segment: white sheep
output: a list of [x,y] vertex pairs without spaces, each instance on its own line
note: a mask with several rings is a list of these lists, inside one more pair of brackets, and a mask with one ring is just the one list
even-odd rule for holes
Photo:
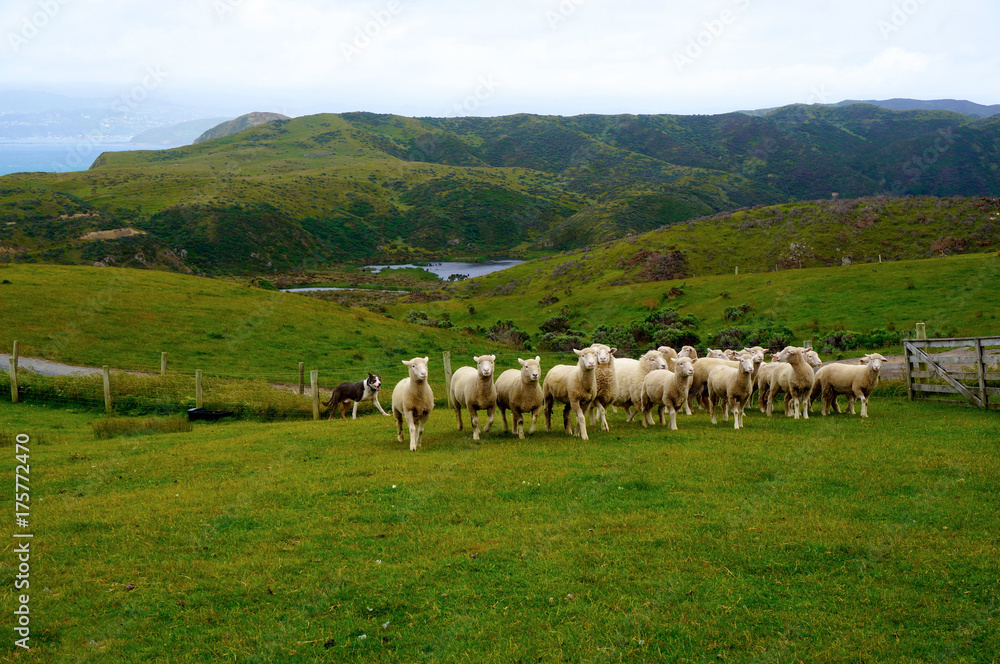
[[669,346],[661,346],[656,349],[663,356],[667,363],[667,369],[670,371],[674,371],[677,359],[679,358],[678,352]]
[[510,369],[503,372],[496,380],[497,402],[503,424],[504,432],[508,431],[506,416],[506,410],[511,410],[512,430],[521,439],[525,438],[523,419],[523,413],[531,413],[531,426],[528,433],[534,434],[539,413],[543,404],[543,395],[539,381],[541,377],[540,356],[533,359],[524,360],[518,357],[521,369]]
[[606,416],[606,409],[613,403],[616,381],[616,367],[614,354],[618,350],[605,344],[597,343],[592,345],[597,354],[597,367],[596,371],[597,393],[590,412],[590,425],[595,425],[599,420],[602,430],[610,431]]
[[808,410],[803,408],[812,390],[814,379],[814,372],[812,368],[806,361],[805,356],[807,349],[791,346],[787,346],[773,357],[780,364],[771,372],[768,387],[766,414],[771,415],[773,411],[773,402],[776,395],[782,392],[786,393],[790,396],[794,413],[794,419],[799,419],[800,415],[808,420]]
[[428,381],[428,356],[401,362],[409,369],[409,376],[398,382],[392,394],[392,410],[395,417],[397,429],[397,438],[400,443],[404,442],[402,430],[402,422],[405,417],[410,433],[410,450],[414,451],[420,446],[423,429],[430,414],[434,407],[434,396]]
[[837,394],[847,394],[849,413],[855,414],[854,403],[856,398],[861,400],[861,418],[867,417],[867,405],[869,396],[878,384],[880,367],[887,359],[877,353],[864,356],[860,365],[848,365],[836,363],[824,366],[815,373],[816,381],[810,396],[814,399],[822,395],[822,413],[825,417],[832,408],[840,412],[837,402]]
[[677,430],[676,417],[677,410],[687,403],[687,397],[694,371],[694,365],[692,359],[685,357],[678,357],[673,371],[662,369],[650,371],[644,378],[643,389],[640,405],[643,412],[642,424],[645,428],[653,423],[652,409],[654,405],[658,406],[658,416],[661,427],[665,425],[664,406],[668,410],[670,417],[670,430]]
[[[546,430],[551,432],[551,417],[554,401],[558,400],[566,405],[563,412],[565,430],[568,435],[574,435],[577,431],[583,440],[588,440],[586,416],[597,393],[596,375],[597,353],[591,346],[582,350],[572,349],[578,357],[577,365],[555,365],[547,372],[543,382],[543,398],[545,410]],[[576,416],[576,429],[570,427],[570,418],[569,414],[572,409]]]
[[734,429],[743,429],[744,413],[745,407],[753,393],[753,375],[755,367],[754,354],[750,353],[743,353],[739,358],[737,367],[722,365],[714,367],[709,374],[707,384],[709,413],[713,424],[717,423],[715,416],[715,403],[725,400],[724,421],[728,421],[728,414],[731,409],[734,416]]
[[473,440],[481,440],[480,432],[478,410],[487,410],[488,420],[482,432],[487,433],[492,426],[497,399],[497,390],[493,381],[496,355],[473,356],[477,367],[463,366],[454,371],[451,381],[451,399],[456,415],[458,431],[463,429],[461,411],[463,406],[468,409],[473,430]]
[[650,371],[667,369],[667,363],[662,354],[657,350],[649,350],[637,360],[626,358],[616,358],[616,379],[613,405],[624,407],[627,415],[627,421],[631,422],[639,411],[642,397],[643,382],[646,376]]

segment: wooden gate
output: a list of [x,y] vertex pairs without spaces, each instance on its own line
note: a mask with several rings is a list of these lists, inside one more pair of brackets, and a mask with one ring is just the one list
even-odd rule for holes
[[[1000,337],[983,338],[920,339],[903,341],[908,395],[910,400],[934,401],[951,403],[970,404],[980,408],[1000,408],[1000,399],[990,400],[990,396],[1000,397],[1000,359],[993,357],[994,366],[990,366],[988,348],[1000,346]],[[948,349],[943,352],[929,353],[928,349]],[[947,399],[957,394],[963,399]]]

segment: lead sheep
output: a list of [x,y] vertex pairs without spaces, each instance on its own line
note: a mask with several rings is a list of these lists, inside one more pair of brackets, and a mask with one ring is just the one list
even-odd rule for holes
[[643,413],[642,423],[645,428],[653,423],[652,408],[655,404],[658,408],[658,418],[661,426],[665,426],[664,407],[668,410],[670,417],[670,430],[677,430],[676,415],[677,411],[687,403],[687,397],[694,371],[693,361],[687,357],[677,358],[674,371],[663,369],[654,370],[648,373],[644,379],[641,406]]
[[[577,365],[555,365],[547,373],[543,382],[543,397],[545,408],[546,430],[551,432],[551,417],[553,406],[556,400],[566,404],[563,414],[565,431],[569,435],[573,435],[577,429],[582,440],[588,440],[586,416],[597,393],[596,376],[597,352],[590,347],[582,350],[572,349],[578,357]],[[570,427],[570,409],[576,414],[576,430]]]
[[815,375],[816,381],[811,394],[812,399],[822,396],[822,415],[826,416],[833,407],[840,413],[836,395],[843,394],[847,395],[849,412],[855,414],[854,403],[855,399],[861,399],[861,418],[867,417],[867,408],[868,398],[877,385],[881,366],[886,359],[878,353],[863,356],[861,365],[830,364],[821,368]]
[[493,424],[497,398],[497,390],[493,380],[496,355],[473,356],[477,367],[463,366],[454,371],[450,384],[452,404],[456,414],[458,431],[463,429],[461,411],[463,406],[468,410],[473,431],[473,440],[481,440],[480,432],[478,410],[487,410],[488,420],[482,432],[487,433]]
[[708,407],[712,423],[716,425],[715,408],[716,403],[725,400],[724,421],[728,421],[729,410],[733,412],[735,429],[743,428],[745,406],[752,395],[754,382],[753,377],[755,366],[754,360],[755,355],[751,353],[745,353],[739,357],[737,368],[726,365],[720,365],[713,368],[709,374],[707,383],[708,399]]
[[537,356],[533,359],[524,360],[518,357],[521,369],[510,369],[503,372],[496,380],[497,402],[503,424],[504,432],[508,430],[506,418],[506,410],[511,410],[512,430],[521,440],[525,438],[523,419],[523,413],[531,413],[531,426],[528,434],[534,434],[539,412],[543,404],[543,395],[539,380],[541,376],[540,357]]
[[392,407],[397,429],[397,438],[400,443],[404,442],[402,424],[405,417],[410,433],[410,450],[415,451],[420,445],[424,427],[434,406],[433,393],[428,383],[428,356],[401,362],[409,369],[409,376],[399,381],[396,385],[392,395]]

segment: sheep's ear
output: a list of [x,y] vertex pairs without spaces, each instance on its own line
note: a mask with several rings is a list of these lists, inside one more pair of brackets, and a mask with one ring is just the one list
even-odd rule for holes
[[521,358],[517,358],[517,360],[522,367],[525,366],[526,362],[526,361]]
[[572,349],[574,353],[578,356],[582,356],[583,352],[583,351],[576,349]]
[[612,355],[617,352],[618,349],[616,348],[611,348],[610,350],[610,354],[612,354]]
[[481,356],[473,356],[473,360],[478,364]]
[[536,363],[540,363],[540,356],[537,356],[534,358]]
[[411,366],[411,361],[410,361],[405,360],[400,362],[408,367]]
[[429,357],[427,356],[426,355],[423,359],[423,363],[426,364],[429,362]]

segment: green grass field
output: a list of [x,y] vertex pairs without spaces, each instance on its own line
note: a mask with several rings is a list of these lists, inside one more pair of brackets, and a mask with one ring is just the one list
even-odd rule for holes
[[[354,422],[197,422],[192,431],[96,439],[89,424],[98,414],[0,403],[0,422],[12,486],[15,435],[30,435],[31,653],[16,648],[9,629],[4,661],[45,662],[438,662],[442,661],[699,662],[985,662],[998,660],[1000,439],[997,414],[876,396],[868,420],[842,415],[796,421],[749,411],[745,430],[710,424],[705,413],[680,418],[678,432],[626,423],[622,414],[608,415],[613,429],[584,441],[543,430],[521,442],[496,428],[475,445],[444,407],[434,411],[418,453],[395,441],[393,419],[367,413]],[[13,561],[0,584],[8,626],[15,606]]]

